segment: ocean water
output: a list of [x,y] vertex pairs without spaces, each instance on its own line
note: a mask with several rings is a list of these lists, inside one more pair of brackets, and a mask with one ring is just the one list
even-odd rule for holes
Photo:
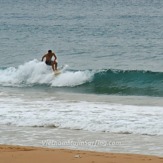
[[[45,146],[45,142],[41,144],[41,141],[50,139],[48,146],[59,147],[56,145],[53,146],[52,140],[61,141],[73,140],[74,142],[83,141],[120,141],[122,145],[102,146],[98,145],[96,149],[94,147],[69,145],[68,148],[74,148],[104,151],[124,152],[128,152],[150,154],[163,156],[163,118],[163,45],[163,2],[160,0],[115,0],[103,1],[91,0],[87,1],[59,0],[38,0],[34,1],[6,0],[0,0],[0,109],[0,134],[1,132],[0,144],[38,145]],[[57,76],[54,75],[51,68],[41,61],[42,56],[51,48],[57,54],[59,67],[65,65],[61,74]],[[29,132],[31,135],[29,139]]]

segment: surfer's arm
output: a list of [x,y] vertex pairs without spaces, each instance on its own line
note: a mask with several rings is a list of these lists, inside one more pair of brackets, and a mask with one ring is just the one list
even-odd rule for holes
[[57,59],[56,55],[55,54],[54,52],[53,54],[55,62]]
[[43,60],[46,56],[45,54],[42,58],[42,62]]

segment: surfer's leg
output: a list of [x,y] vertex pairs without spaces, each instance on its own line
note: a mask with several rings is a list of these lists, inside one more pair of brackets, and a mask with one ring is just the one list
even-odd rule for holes
[[54,63],[52,63],[52,67],[53,71],[55,71],[54,67]]
[[57,61],[55,64],[55,70],[57,70]]
[[55,60],[53,63],[53,67],[55,64],[55,70],[57,70],[57,62]]
[[53,61],[55,62],[52,62],[52,65],[51,63],[53,71],[57,70],[57,62]]

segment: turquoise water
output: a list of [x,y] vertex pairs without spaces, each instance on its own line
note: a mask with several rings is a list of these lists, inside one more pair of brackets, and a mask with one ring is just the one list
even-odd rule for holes
[[[37,135],[36,127],[40,132],[42,130],[49,135],[53,135],[54,128],[60,133],[64,133],[64,137],[57,136],[52,138],[58,140],[77,139],[86,139],[93,132],[95,136],[100,135],[99,139],[103,139],[107,140],[108,136],[114,138],[124,137],[123,141],[127,140],[129,142],[120,147],[115,147],[114,152],[130,152],[131,146],[136,148],[131,152],[140,153],[148,153],[162,156],[162,144],[163,126],[163,105],[162,101],[163,93],[163,7],[163,1],[159,0],[103,0],[99,1],[95,0],[84,1],[64,0],[0,0],[0,113],[0,128],[5,129],[0,131],[4,138],[0,140],[0,144],[6,144],[6,141],[17,144],[37,145],[42,138],[45,139],[49,137],[45,134],[36,141],[34,136],[29,139],[34,141],[29,143],[25,138],[28,137],[27,131],[33,135]],[[41,61],[42,56],[51,48],[57,54],[59,67],[65,64],[63,72],[59,75],[55,76],[51,68]],[[80,130],[83,134],[87,131],[85,137],[79,136],[72,136]],[[10,129],[15,130],[14,135],[15,138],[11,138]],[[143,137],[144,142],[134,143],[135,137],[138,141]],[[21,135],[23,141],[18,140],[20,131]],[[68,131],[74,133],[69,136]],[[110,151],[108,146],[105,150]]]
[[114,70],[110,69],[106,70],[79,70],[73,70],[66,68],[60,75],[56,76],[51,72],[51,68],[46,66],[45,64],[40,62],[36,60],[34,60],[27,63],[16,68],[13,67],[0,69],[0,85],[4,87],[17,87],[39,89],[43,91],[45,88],[48,89],[60,91],[72,92],[89,94],[112,95],[116,95],[139,96],[148,96],[163,97],[163,73],[161,72],[144,71],[136,70]]

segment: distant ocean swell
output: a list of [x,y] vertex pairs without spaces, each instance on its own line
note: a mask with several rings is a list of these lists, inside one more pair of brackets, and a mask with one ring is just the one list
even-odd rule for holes
[[43,62],[39,62],[38,60],[34,60],[21,65],[17,68],[13,67],[5,68],[0,68],[0,86],[24,87],[39,87],[43,86],[50,87],[54,88],[71,89],[71,91],[86,93],[105,94],[133,95],[154,96],[158,96],[163,97],[163,72],[158,72],[131,70],[114,70],[110,69],[104,70],[86,70],[82,71],[78,70],[72,70],[68,69],[68,65],[65,69],[61,74],[55,77],[51,70],[51,67],[46,66]]
[[88,91],[101,94],[112,94],[131,95],[138,95],[157,96],[163,96],[163,73],[161,72],[142,71],[132,70],[124,70],[126,71],[120,70],[106,70],[94,74],[94,77],[92,81],[81,86],[87,88]]

